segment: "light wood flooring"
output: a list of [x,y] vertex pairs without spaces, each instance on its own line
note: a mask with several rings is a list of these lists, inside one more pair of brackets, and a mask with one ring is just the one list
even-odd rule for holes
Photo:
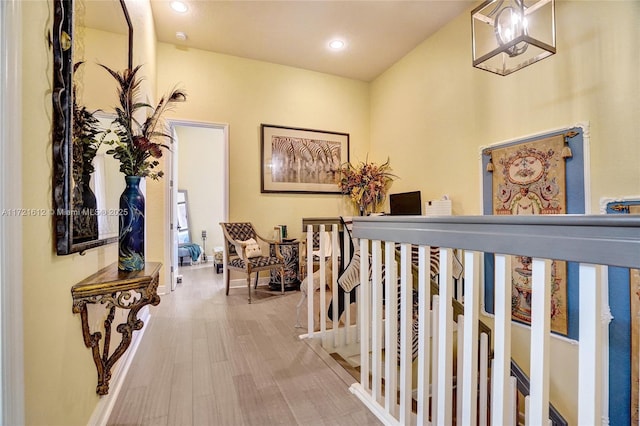
[[[184,279],[174,292],[163,296],[160,305],[151,308],[151,318],[109,420],[109,425],[374,425],[381,424],[348,389],[353,380],[332,358],[321,351],[314,342],[297,338],[304,330],[295,328],[295,306],[300,298],[300,291],[288,292],[283,296],[278,293],[255,293],[252,305],[247,304],[247,287],[231,289],[229,296],[225,296],[222,274],[216,274],[212,266],[196,265],[179,269]],[[301,320],[307,320],[305,308]]]

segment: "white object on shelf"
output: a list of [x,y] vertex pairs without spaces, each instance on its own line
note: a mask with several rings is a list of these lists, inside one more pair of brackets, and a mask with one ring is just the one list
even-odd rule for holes
[[447,198],[440,200],[430,200],[425,202],[425,216],[452,216],[452,201]]

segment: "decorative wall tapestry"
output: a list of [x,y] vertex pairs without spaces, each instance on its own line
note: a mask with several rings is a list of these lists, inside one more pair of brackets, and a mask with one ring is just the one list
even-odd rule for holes
[[[562,155],[565,137],[561,134],[552,137],[490,150],[490,154],[494,169],[492,181],[492,201],[493,215],[565,214],[566,210],[565,160]],[[524,256],[512,256],[512,319],[527,324],[531,324],[531,258]],[[551,276],[551,331],[567,335],[567,266],[565,261],[553,261]]]

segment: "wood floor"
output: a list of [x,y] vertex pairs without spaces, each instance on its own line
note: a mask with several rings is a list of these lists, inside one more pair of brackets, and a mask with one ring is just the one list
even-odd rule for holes
[[295,328],[295,306],[300,297],[300,292],[287,292],[284,297],[277,293],[258,293],[249,306],[246,288],[232,288],[229,296],[225,296],[222,274],[216,274],[212,266],[196,266],[180,268],[184,280],[173,293],[163,296],[160,305],[151,308],[152,315],[108,424],[117,425],[374,425],[381,424],[347,388],[354,381],[335,361],[308,341],[301,341],[297,336],[304,331]]

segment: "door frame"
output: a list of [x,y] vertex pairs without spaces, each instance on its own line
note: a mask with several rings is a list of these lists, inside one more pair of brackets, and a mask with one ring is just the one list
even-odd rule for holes
[[[0,240],[0,339],[0,424],[25,424],[24,395],[24,351],[22,295],[23,276],[22,237],[22,220],[19,215],[4,214],[0,215],[0,231],[4,237]],[[0,209],[19,209],[22,205],[22,168],[21,164],[22,114],[22,9],[21,0],[5,0],[0,3],[0,91]]]
[[[171,259],[170,272],[170,291],[175,290],[178,271],[177,248],[177,228],[175,225],[175,220],[177,215],[176,208],[177,191],[178,189],[177,180],[179,149],[179,140],[176,139],[172,147],[172,152],[170,164],[170,174],[169,185],[167,185],[167,199],[170,201],[167,204],[167,215],[170,219],[168,224],[170,236],[167,240],[167,245],[166,249],[170,253],[169,258]],[[229,125],[225,123],[219,123],[184,120],[178,120],[168,119],[167,122],[170,127],[171,132],[175,137],[175,127],[194,127],[216,129],[222,130],[223,134],[223,191],[222,196],[224,221],[228,221],[229,211]]]

